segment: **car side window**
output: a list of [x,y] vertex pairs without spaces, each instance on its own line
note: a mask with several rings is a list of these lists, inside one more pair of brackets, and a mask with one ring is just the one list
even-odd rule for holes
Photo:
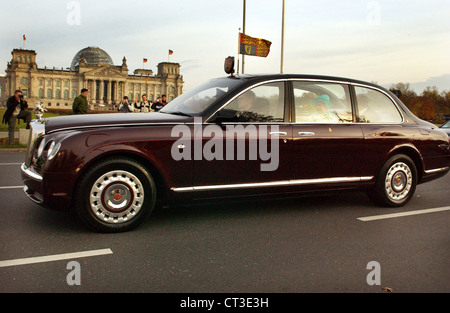
[[222,121],[227,122],[284,122],[284,82],[277,82],[258,86],[251,89],[238,96],[219,112],[218,116],[227,116],[227,118]]
[[347,85],[335,83],[312,82],[294,81],[293,86],[295,106],[295,123],[348,123],[353,121],[349,89]]
[[357,102],[358,110],[358,121],[362,123],[399,123],[402,121],[402,117],[399,112],[394,103],[384,94],[376,90],[359,86],[355,86],[355,90]]

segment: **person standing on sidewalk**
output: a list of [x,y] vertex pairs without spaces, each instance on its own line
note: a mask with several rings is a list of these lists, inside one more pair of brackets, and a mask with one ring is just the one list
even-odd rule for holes
[[14,145],[14,140],[16,121],[18,118],[24,120],[26,124],[26,129],[29,129],[32,115],[31,116],[31,111],[25,110],[28,106],[27,102],[25,101],[21,91],[20,90],[16,90],[13,97],[12,95],[7,101],[7,109],[3,117],[3,123],[8,124],[8,129],[9,145]]
[[87,100],[88,89],[83,88],[82,90],[81,88],[81,94],[74,99],[73,106],[72,106],[74,114],[86,114],[88,109],[88,105]]

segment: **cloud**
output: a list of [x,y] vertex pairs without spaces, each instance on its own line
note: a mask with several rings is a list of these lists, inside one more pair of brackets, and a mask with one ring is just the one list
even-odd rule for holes
[[450,91],[450,74],[444,74],[444,75],[432,77],[428,78],[426,81],[422,82],[416,82],[410,83],[410,87],[418,93],[420,93],[428,87],[436,87],[440,92],[443,91]]
[[424,81],[412,82],[410,81],[396,82],[388,84],[383,84],[384,88],[389,88],[398,83],[409,83],[410,88],[416,92],[417,94],[421,94],[427,87],[435,87],[437,88],[439,92],[446,91],[450,91],[450,74],[442,74],[444,75],[430,77]]
[[[168,60],[168,49],[175,50],[169,61],[181,63],[181,71],[187,88],[208,79],[223,75],[223,59],[230,55],[237,56],[237,40],[238,30],[242,25],[242,0],[215,1],[207,0],[144,0],[87,1],[17,0],[5,3],[0,11],[0,17],[5,25],[15,25],[1,28],[2,48],[0,52],[0,62],[4,67],[11,58],[11,49],[22,47],[22,35],[27,34],[26,48],[36,50],[38,67],[69,67],[74,54],[88,46],[97,46],[109,53],[115,64],[120,65],[125,55],[130,71],[142,67],[142,59],[147,58],[146,68],[156,70],[157,64]],[[441,90],[447,81],[438,79],[450,67],[449,50],[450,8],[447,1],[429,0],[391,1],[383,0],[373,1],[379,4],[379,24],[368,23],[368,16],[371,12],[367,1],[344,0],[340,1],[286,1],[286,13],[284,73],[315,73],[348,77],[385,83],[406,81],[427,84],[436,84]],[[267,58],[245,58],[245,73],[274,73],[279,72],[281,44],[281,1],[265,0],[247,1],[246,33],[252,36],[272,41],[271,52]],[[67,8],[70,2],[79,3],[80,25],[70,25],[66,20],[73,9]],[[20,24],[16,21],[20,11]]]

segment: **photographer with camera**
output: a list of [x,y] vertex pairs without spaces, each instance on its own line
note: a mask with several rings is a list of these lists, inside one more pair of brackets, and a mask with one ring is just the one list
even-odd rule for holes
[[25,121],[26,125],[26,129],[29,129],[32,116],[31,111],[25,110],[28,106],[27,102],[25,101],[21,91],[20,90],[16,90],[13,97],[12,95],[7,101],[7,109],[3,117],[3,123],[8,124],[9,145],[14,145],[14,137],[16,121],[17,119],[21,119]]

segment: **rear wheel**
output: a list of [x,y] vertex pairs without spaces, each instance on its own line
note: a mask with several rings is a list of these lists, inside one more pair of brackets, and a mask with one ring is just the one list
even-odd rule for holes
[[80,180],[77,189],[75,201],[75,209],[76,213],[83,223],[96,230],[104,232],[120,232],[129,230],[141,224],[151,213],[155,205],[156,199],[156,186],[153,178],[143,165],[134,160],[126,158],[113,158],[102,161],[86,172]]
[[404,205],[410,201],[415,191],[417,182],[417,171],[414,162],[406,155],[399,154],[392,157],[385,163],[379,175],[378,175],[376,183],[372,190],[369,191],[369,197],[378,204],[385,206],[398,207]]

